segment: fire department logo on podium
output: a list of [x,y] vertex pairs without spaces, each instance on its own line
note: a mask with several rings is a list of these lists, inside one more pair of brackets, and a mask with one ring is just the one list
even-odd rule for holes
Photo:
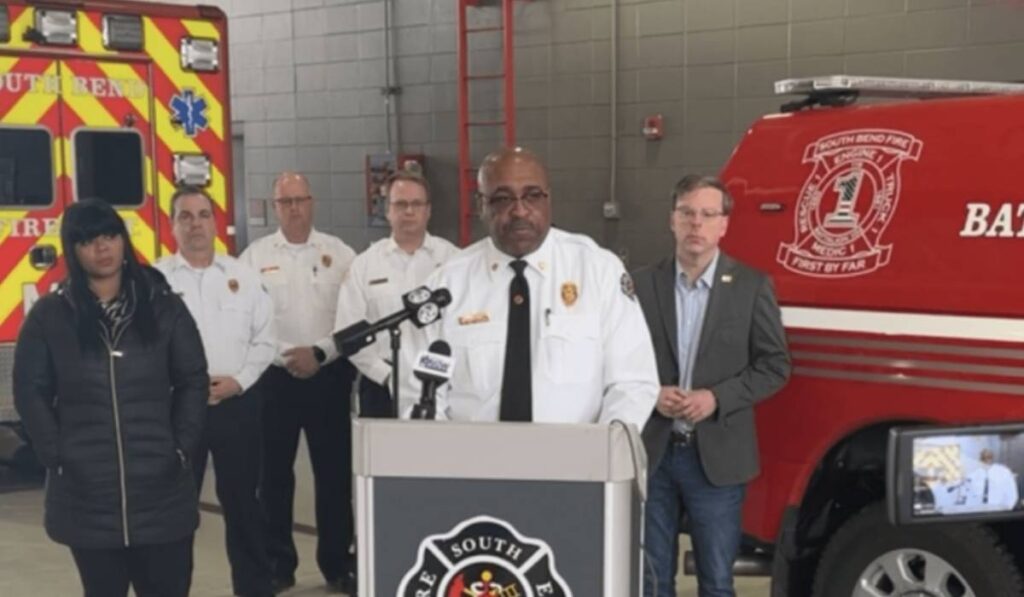
[[549,546],[542,541],[523,537],[507,522],[488,516],[477,516],[461,523],[449,533],[427,537],[420,546],[416,565],[404,577],[396,594],[401,597],[572,597],[571,591],[555,569],[555,558]]
[[882,244],[881,238],[896,209],[900,193],[900,166],[906,160],[918,161],[923,145],[921,141],[906,132],[883,129],[858,129],[831,134],[807,145],[802,163],[813,163],[814,167],[801,191],[795,213],[795,238],[793,243],[780,245],[776,260],[789,270],[810,277],[843,278],[867,274],[888,265],[893,246]]

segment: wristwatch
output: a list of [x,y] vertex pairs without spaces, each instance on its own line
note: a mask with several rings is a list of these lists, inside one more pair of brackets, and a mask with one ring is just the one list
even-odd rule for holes
[[325,362],[327,357],[325,351],[318,346],[313,346],[312,351],[317,362],[321,365]]

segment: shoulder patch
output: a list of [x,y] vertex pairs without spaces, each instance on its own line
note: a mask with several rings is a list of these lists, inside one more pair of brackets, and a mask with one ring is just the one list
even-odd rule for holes
[[623,272],[623,273],[620,279],[620,287],[624,295],[625,295],[632,300],[635,300],[635,289],[633,280],[628,272]]

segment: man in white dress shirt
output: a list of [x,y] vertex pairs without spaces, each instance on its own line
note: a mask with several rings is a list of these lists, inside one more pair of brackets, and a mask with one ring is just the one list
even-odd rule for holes
[[[388,201],[387,216],[392,232],[388,238],[377,241],[355,258],[343,283],[339,294],[335,329],[340,330],[363,320],[373,322],[402,309],[402,295],[421,285],[432,272],[459,250],[447,240],[428,234],[427,227],[431,214],[429,184],[421,174],[408,171],[400,171],[387,179],[386,188]],[[390,395],[391,355],[389,333],[381,332],[375,343],[349,358],[362,375],[359,386],[361,417],[389,417],[394,413]],[[420,336],[412,333],[412,323],[402,323],[402,341],[407,349],[402,354],[414,354],[427,347],[414,344]],[[410,372],[411,362],[401,362],[400,374]]]
[[[547,170],[535,154],[520,148],[499,150],[485,158],[479,171],[481,212],[490,236],[470,246],[444,264],[426,282],[431,288],[448,287],[453,298],[440,321],[422,329],[426,344],[440,337],[450,343],[455,364],[450,386],[437,397],[438,416],[456,420],[564,422],[573,423],[622,421],[643,428],[656,402],[659,386],[651,338],[622,261],[586,236],[551,228],[551,201]],[[407,413],[418,396],[418,384],[410,383],[409,395],[402,394],[402,414]]]
[[274,210],[281,226],[277,232],[251,243],[240,258],[259,273],[274,302],[278,355],[264,377],[267,395],[264,417],[265,454],[262,492],[269,528],[268,543],[275,588],[281,590],[294,585],[298,560],[292,535],[294,485],[294,463],[301,430],[305,434],[315,481],[315,509],[318,534],[317,561],[330,591],[352,593],[355,589],[355,561],[349,550],[353,531],[351,503],[351,425],[349,396],[355,371],[347,359],[339,359],[331,336],[340,285],[356,253],[341,240],[313,229],[314,200],[306,177],[294,172],[284,172],[274,182]]
[[202,485],[208,454],[212,454],[216,477],[216,492],[224,514],[227,548],[235,594],[250,597],[272,596],[270,567],[267,556],[262,512],[257,496],[261,467],[259,455],[262,451],[262,398],[255,383],[274,358],[273,306],[256,273],[232,257],[215,254],[216,231],[213,202],[201,188],[184,186],[171,197],[171,219],[179,252],[162,260],[155,265],[166,277],[173,290],[182,297],[198,327],[207,357],[211,383],[205,431],[201,446],[193,463],[197,487]]
[[981,466],[970,472],[967,477],[967,494],[966,505],[971,506],[970,511],[1011,511],[1017,507],[1019,500],[1019,492],[1015,475],[1007,466],[995,462],[994,454],[991,449],[986,448],[981,450],[979,457]]

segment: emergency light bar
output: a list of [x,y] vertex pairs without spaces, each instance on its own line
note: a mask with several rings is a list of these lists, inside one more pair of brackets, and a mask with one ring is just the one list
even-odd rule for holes
[[219,46],[217,40],[185,37],[180,40],[181,68],[199,72],[210,72],[217,71],[219,67]]
[[1024,84],[1011,83],[956,80],[926,79],[838,75],[817,77],[785,79],[775,82],[775,95],[829,94],[854,93],[859,95],[877,97],[916,98],[961,96],[970,95],[1000,95],[1024,93]]
[[5,43],[10,41],[10,21],[7,5],[0,5],[0,43]]
[[77,17],[75,11],[69,11],[45,9],[35,9],[35,30],[41,38],[42,43],[58,45],[75,45],[77,41]]
[[135,15],[111,15],[103,15],[102,24],[102,35],[104,47],[108,49],[135,51],[140,51],[144,48],[143,26],[142,17]]
[[210,183],[211,177],[211,162],[208,156],[201,154],[174,154],[173,159],[173,172],[176,186],[184,185],[204,187]]

